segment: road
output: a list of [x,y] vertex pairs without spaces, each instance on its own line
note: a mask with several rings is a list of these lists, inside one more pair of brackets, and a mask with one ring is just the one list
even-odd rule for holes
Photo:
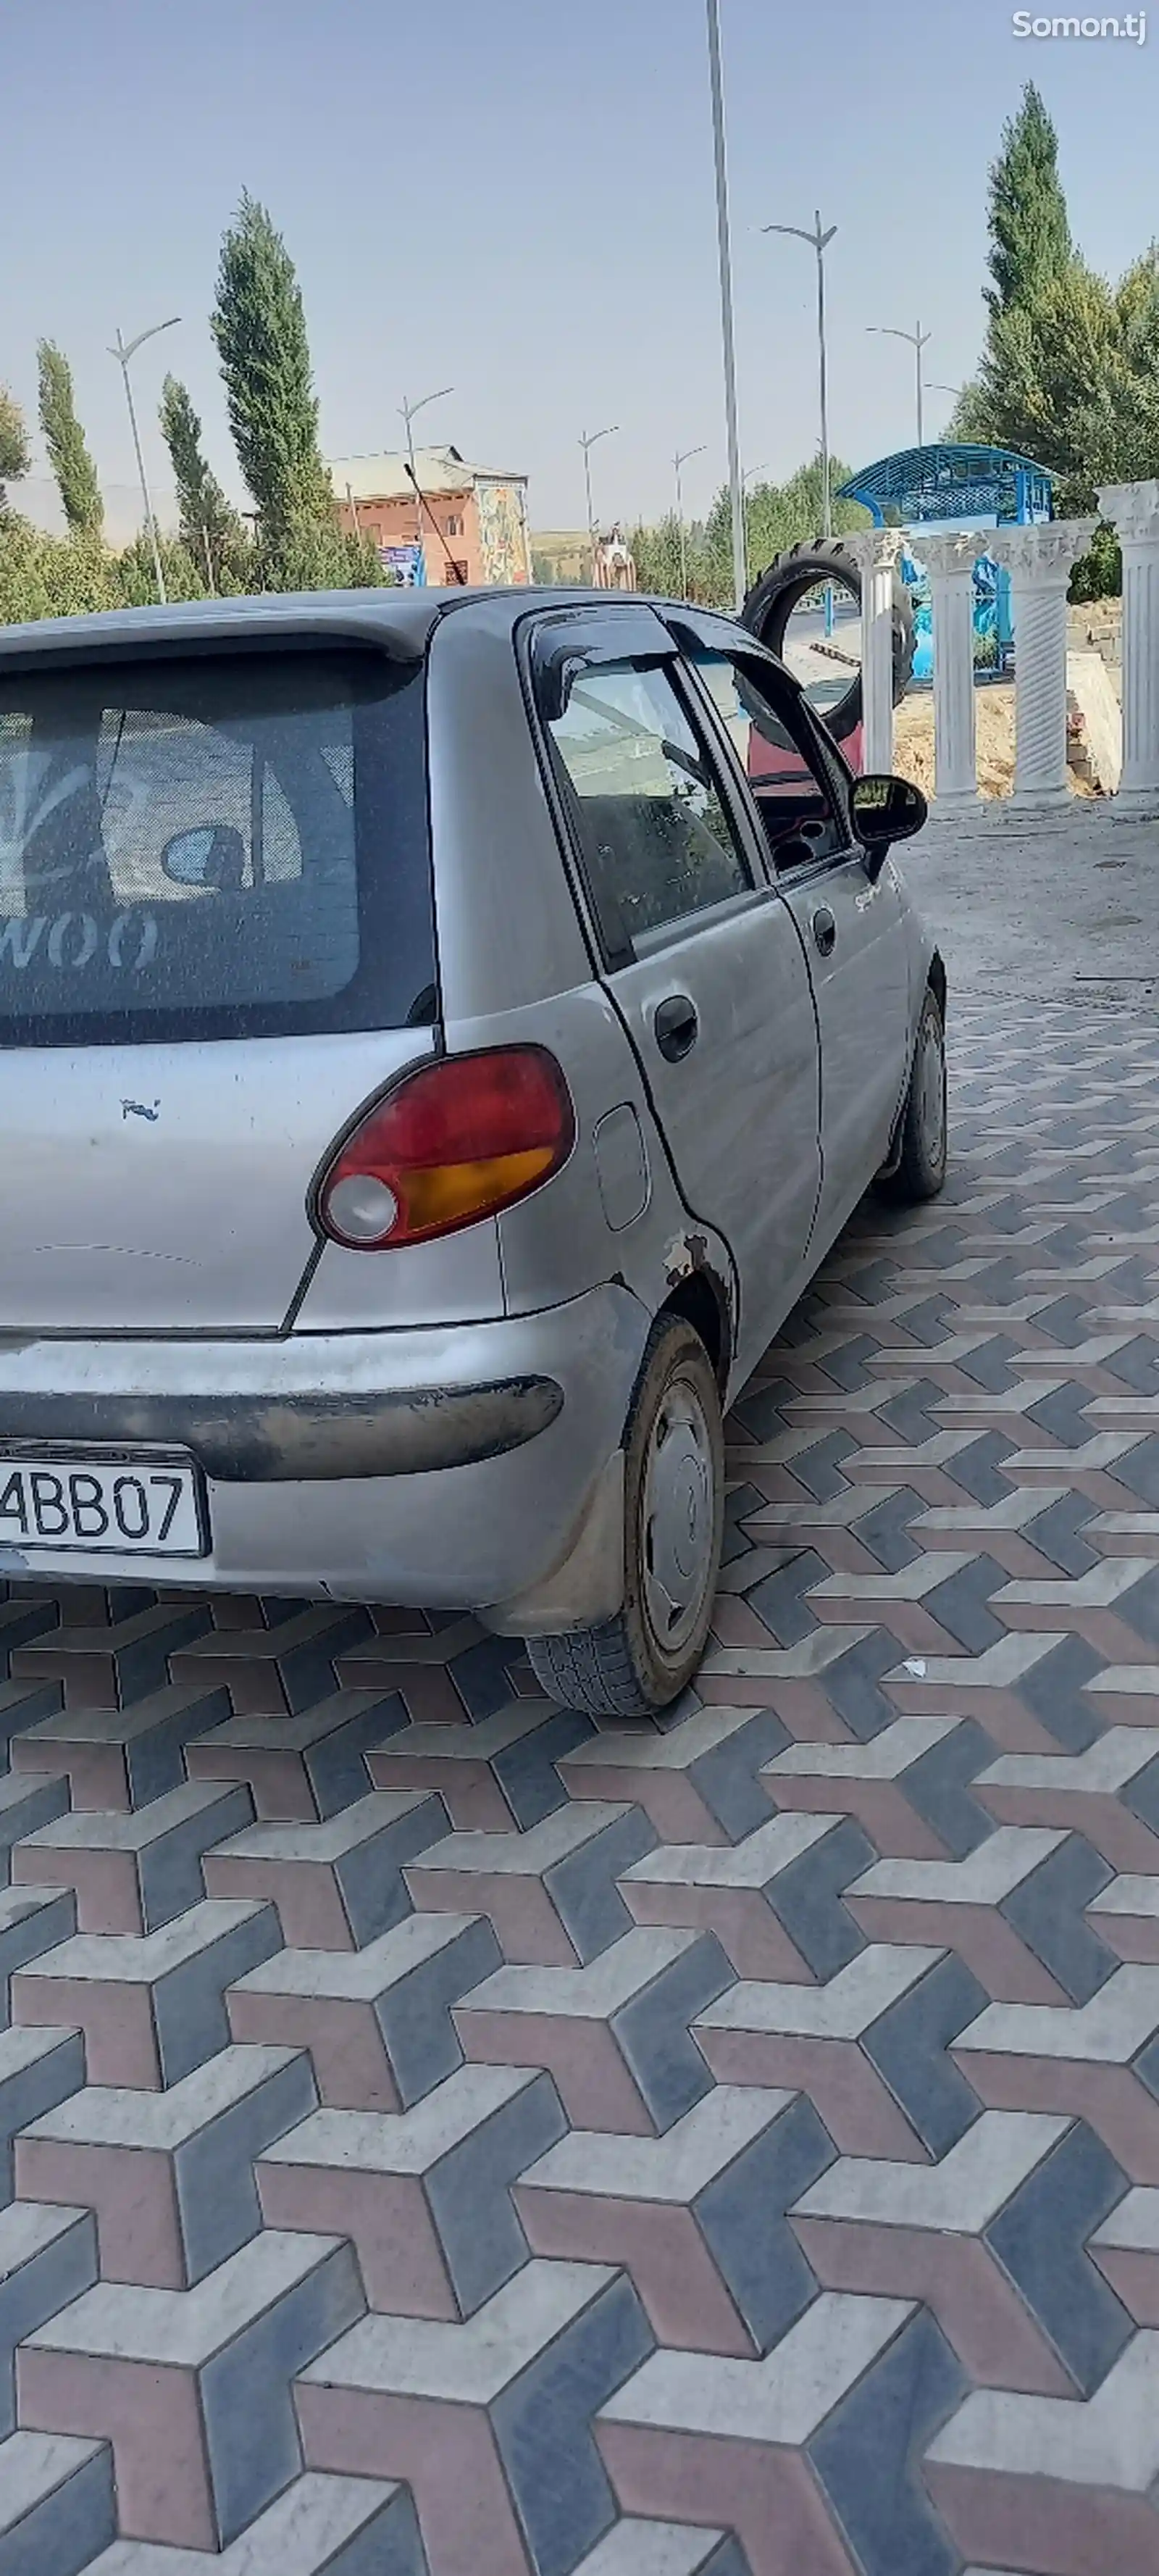
[[917,845],[952,974],[953,1166],[945,1198],[915,1217],[867,1203],[731,1415],[727,1557],[699,1684],[664,1726],[601,1726],[547,1709],[519,1652],[464,1618],[131,1590],[14,1590],[0,1608],[1,1843],[14,1847],[0,1930],[13,2027],[0,2033],[0,2141],[15,2133],[15,2202],[0,2220],[0,2387],[17,2337],[20,2429],[0,2444],[0,2560],[28,2576],[134,2576],[135,2551],[101,2556],[114,2531],[207,2553],[180,2565],[308,2576],[338,2565],[424,2576],[953,2576],[970,2563],[1052,2576],[1159,2565],[1153,2342],[1159,2303],[1159,1966],[1159,1789],[1159,1037],[1151,1010],[1074,1006],[1078,957],[1128,954],[1086,920],[1080,867],[1055,839],[1002,846],[979,834]]

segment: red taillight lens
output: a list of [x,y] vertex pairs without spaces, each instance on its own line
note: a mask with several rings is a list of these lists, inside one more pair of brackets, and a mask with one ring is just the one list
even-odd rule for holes
[[415,1073],[367,1114],[334,1157],[317,1191],[317,1216],[326,1234],[349,1249],[376,1250],[410,1245],[456,1231],[510,1206],[546,1181],[567,1160],[575,1135],[573,1104],[560,1066],[546,1050],[527,1046],[438,1060]]

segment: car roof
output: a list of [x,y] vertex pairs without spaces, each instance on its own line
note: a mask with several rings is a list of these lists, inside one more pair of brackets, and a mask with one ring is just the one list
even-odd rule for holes
[[0,670],[56,655],[85,656],[91,650],[118,654],[172,648],[186,641],[202,650],[218,641],[227,646],[241,637],[275,642],[289,635],[368,643],[402,660],[421,660],[435,625],[446,615],[486,603],[490,622],[505,614],[512,626],[530,610],[560,611],[579,606],[613,610],[646,604],[666,613],[681,613],[683,604],[607,590],[524,587],[505,589],[477,586],[446,589],[406,587],[254,596],[132,608],[11,625],[0,630]]

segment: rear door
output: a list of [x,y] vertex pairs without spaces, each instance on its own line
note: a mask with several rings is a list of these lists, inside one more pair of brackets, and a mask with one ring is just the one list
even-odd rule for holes
[[52,655],[0,672],[0,1094],[4,1188],[0,1243],[0,1324],[61,1331],[271,1329],[282,1324],[315,1249],[306,1198],[319,1158],[368,1094],[433,1047],[436,1014],[429,856],[425,817],[421,668],[350,648],[222,652],[69,663]]
[[680,628],[756,806],[769,863],[806,948],[820,1026],[822,1189],[818,1231],[826,1243],[848,1215],[885,1157],[905,1080],[909,1029],[908,959],[899,886],[890,860],[873,882],[850,824],[845,772],[794,684],[769,658],[753,651],[724,620],[698,617]]
[[554,642],[552,622],[539,631],[536,654],[542,712],[604,949],[605,980],[631,1036],[686,1205],[729,1243],[739,1276],[742,1350],[751,1363],[792,1299],[813,1225],[820,1183],[818,1054],[815,1015],[799,930],[776,888],[766,882],[673,642],[649,614],[656,643],[648,650],[644,616],[636,609],[567,619],[565,643]]

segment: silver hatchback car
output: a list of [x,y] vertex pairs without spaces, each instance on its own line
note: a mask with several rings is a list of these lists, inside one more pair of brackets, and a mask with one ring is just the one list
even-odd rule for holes
[[8,629],[0,644],[0,1574],[472,1608],[491,1631],[522,1638],[550,1696],[599,1714],[648,1713],[680,1693],[702,1654],[719,1562],[725,1485],[722,1417],[872,1179],[913,1200],[937,1193],[945,1171],[944,969],[910,904],[889,850],[924,819],[921,794],[897,778],[852,777],[794,680],[738,622],[681,606],[596,594],[406,592],[238,601]]

